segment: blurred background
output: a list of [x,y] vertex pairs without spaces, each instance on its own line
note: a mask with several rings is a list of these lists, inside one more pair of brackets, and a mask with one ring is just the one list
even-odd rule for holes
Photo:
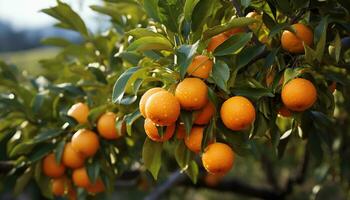
[[[12,63],[25,68],[31,72],[34,72],[38,70],[38,60],[51,57],[55,55],[57,51],[55,48],[46,47],[41,44],[42,39],[49,36],[52,37],[56,36],[65,37],[71,41],[80,42],[80,35],[72,31],[60,29],[53,26],[55,22],[53,18],[41,12],[42,9],[47,8],[56,4],[56,0],[0,0],[0,60],[4,60],[9,63]],[[90,9],[88,5],[97,5],[102,4],[102,1],[96,0],[63,0],[63,2],[69,3],[82,17],[85,21],[90,29],[95,32],[101,31],[108,26],[109,20],[103,20],[104,16],[98,14]]]

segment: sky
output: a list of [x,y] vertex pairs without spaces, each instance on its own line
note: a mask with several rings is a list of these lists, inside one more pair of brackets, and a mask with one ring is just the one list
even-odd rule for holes
[[[39,12],[42,9],[52,6],[56,5],[56,0],[0,0],[0,20],[10,23],[15,30],[21,30],[31,28],[38,28],[54,24],[55,20],[49,16],[43,13]],[[90,5],[102,4],[100,0],[60,0],[69,4],[70,4],[75,11],[78,12],[87,24],[88,26],[93,28],[97,26],[97,14],[89,8],[89,4]]]

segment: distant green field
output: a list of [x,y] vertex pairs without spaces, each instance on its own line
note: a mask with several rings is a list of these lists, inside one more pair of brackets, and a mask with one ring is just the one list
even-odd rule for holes
[[51,58],[55,56],[59,50],[60,49],[54,48],[36,48],[38,49],[34,49],[16,52],[2,53],[0,53],[0,60],[4,60],[5,62],[17,65],[21,70],[24,70],[29,73],[35,76],[42,74],[42,70],[38,60]]

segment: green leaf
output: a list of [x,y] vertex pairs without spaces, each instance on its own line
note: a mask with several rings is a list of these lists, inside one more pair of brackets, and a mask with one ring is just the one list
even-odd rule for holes
[[47,9],[44,9],[41,11],[60,21],[57,25],[59,27],[72,30],[77,31],[87,38],[89,35],[88,31],[85,24],[78,14],[72,10],[70,6],[67,4],[60,1],[57,1],[58,5]]
[[56,149],[55,150],[55,159],[57,163],[61,163],[61,161],[64,149],[66,142],[66,140],[61,140],[57,145]]
[[108,106],[107,104],[103,104],[103,105],[96,107],[95,107],[89,111],[89,113],[88,117],[89,121],[93,124],[97,122],[98,118],[107,110]]
[[223,43],[216,48],[214,52],[214,56],[222,56],[226,55],[235,54],[247,44],[251,39],[253,34],[251,33],[239,33],[234,35],[228,39]]
[[269,90],[271,89],[265,88],[253,88],[249,87],[245,88],[245,87],[243,88],[234,88],[233,92],[235,95],[239,95],[244,96],[249,98],[254,99],[256,100],[261,98],[262,97],[274,97],[274,94]]
[[167,28],[168,29],[175,33],[177,33],[179,30],[179,25],[180,17],[182,14],[184,5],[183,4],[183,0],[160,0],[158,3],[160,13],[159,17],[160,16],[161,23],[163,23]]
[[213,15],[216,11],[218,7],[221,4],[216,0],[202,0],[198,2],[194,8],[192,13],[196,13],[192,15],[192,20],[191,27],[193,32],[201,32],[202,28],[203,30],[204,23],[205,25],[208,21],[209,17]]
[[91,162],[93,163],[88,163],[87,166],[87,172],[89,179],[92,183],[95,183],[98,178],[100,174],[100,166],[99,162],[95,161]]
[[178,64],[180,67],[180,76],[182,80],[184,78],[187,71],[188,67],[191,63],[193,58],[196,53],[198,46],[199,42],[194,43],[196,44],[190,45],[181,45],[176,51],[177,60]]
[[190,178],[193,183],[196,184],[197,182],[199,172],[199,168],[197,164],[194,160],[191,160],[188,165],[188,168],[186,169],[186,173]]
[[132,67],[127,70],[121,75],[120,75],[113,88],[112,97],[112,101],[115,103],[121,103],[122,100],[124,95],[127,84],[132,75],[140,69],[140,67]]
[[283,85],[284,85],[290,81],[291,80],[299,76],[300,72],[299,70],[295,70],[291,68],[287,68],[284,72],[283,78],[284,76],[284,81]]
[[64,38],[60,37],[48,37],[50,38],[46,38],[41,41],[42,44],[45,45],[61,47],[66,47],[72,44],[70,41]]
[[227,86],[227,82],[230,77],[230,70],[227,64],[224,62],[220,60],[216,60],[218,61],[214,64],[212,71],[212,77],[215,83],[218,87],[226,92],[228,92]]
[[211,119],[208,125],[208,126],[205,127],[204,133],[201,146],[201,150],[204,151],[208,144],[213,141],[214,135],[214,126],[215,120],[213,119]]
[[185,145],[183,140],[180,141],[179,140],[175,148],[175,158],[178,164],[181,169],[182,170],[186,170],[187,167],[189,162],[191,153],[189,149]]
[[124,116],[124,120],[126,123],[126,129],[129,136],[133,135],[132,134],[132,126],[135,121],[142,116],[138,108],[137,110],[132,113],[129,114]]
[[54,150],[55,146],[56,145],[49,143],[51,144],[41,145],[39,146],[35,149],[33,151],[28,157],[29,161],[32,162],[32,163],[37,161],[41,159],[46,155]]
[[191,131],[193,124],[193,113],[189,111],[182,110],[180,114],[180,118],[181,120],[184,124],[185,130],[187,135],[189,135]]
[[45,97],[47,94],[43,92],[41,93],[37,93],[34,98],[32,102],[32,111],[36,114],[38,114],[40,110],[41,109],[45,99]]
[[139,53],[135,52],[127,52],[123,51],[125,52],[118,53],[116,56],[121,58],[126,61],[135,66],[137,66],[139,62],[142,58],[142,57]]
[[34,172],[30,166],[29,168],[27,168],[25,172],[16,180],[16,183],[14,188],[14,192],[15,196],[17,196],[22,193],[22,192],[29,182],[33,176]]
[[158,4],[159,0],[144,0],[144,8],[149,17],[150,17],[157,21],[160,21],[159,14],[159,9]]
[[316,28],[316,33],[318,28],[318,31],[321,31],[321,35],[317,44],[316,49],[316,58],[320,63],[322,60],[325,48],[326,42],[327,31],[328,23],[328,16],[324,17],[323,17],[320,23]]
[[13,148],[9,153],[9,157],[11,158],[21,155],[25,155],[29,153],[30,153],[31,149],[36,145],[31,142],[33,141],[26,141],[28,142],[24,142],[20,143]]
[[315,51],[310,47],[306,45],[304,45],[305,55],[305,61],[306,59],[307,63],[311,63],[311,65],[316,58],[318,56],[316,55],[316,51]]
[[274,37],[275,35],[279,33],[284,29],[285,29],[290,26],[288,23],[283,23],[281,24],[277,24],[273,26],[270,30],[269,37],[270,38]]
[[131,30],[126,33],[128,35],[130,35],[137,39],[144,37],[162,37],[164,36],[160,34],[155,32],[148,28],[136,28]]
[[206,30],[203,34],[203,40],[206,40],[218,34],[223,32],[234,28],[245,27],[256,22],[257,22],[257,20],[252,18],[240,17],[236,18],[234,18],[232,19],[228,22],[222,25],[218,25],[210,28]]
[[276,58],[277,53],[279,52],[280,48],[276,48],[274,49],[269,53],[265,59],[264,67],[270,67],[274,62]]
[[257,56],[261,54],[265,49],[265,45],[260,45],[262,46],[254,46],[243,49],[237,56],[237,66],[238,70],[240,69],[246,65]]
[[336,36],[334,44],[335,50],[335,59],[337,63],[339,62],[341,51],[341,47],[342,47],[341,43],[341,39],[339,33],[337,33]]
[[127,47],[127,51],[137,51],[156,50],[172,50],[172,46],[173,47],[169,40],[163,37],[159,37],[147,36],[135,40]]
[[32,139],[32,143],[35,144],[47,141],[52,139],[53,138],[60,136],[63,132],[63,130],[59,129],[48,129],[50,130],[45,130],[41,132]]
[[151,173],[152,174],[154,179],[157,180],[158,173],[160,169],[161,165],[161,156],[163,148],[163,144],[158,142],[155,142],[151,140],[147,137],[143,146],[142,154],[142,158],[145,166]]
[[95,76],[96,80],[100,82],[100,83],[107,84],[109,83],[107,82],[105,74],[98,68],[93,66],[88,66],[87,69]]
[[214,90],[209,87],[208,88],[208,96],[210,101],[214,104],[217,109],[219,105],[219,101],[217,95],[214,91]]
[[201,0],[187,0],[185,1],[184,10],[184,16],[186,20],[187,21],[191,21],[193,11],[195,7],[200,1]]

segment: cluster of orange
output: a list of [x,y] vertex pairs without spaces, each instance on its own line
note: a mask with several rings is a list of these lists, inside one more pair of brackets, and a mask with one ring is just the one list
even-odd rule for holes
[[[72,179],[75,186],[85,188],[88,193],[95,194],[105,191],[105,187],[100,177],[94,182],[90,181],[85,165],[85,160],[94,156],[100,147],[99,136],[91,130],[81,129],[74,133],[70,142],[65,145],[62,156],[62,160],[61,164],[56,161],[54,153],[47,155],[42,162],[42,170],[44,174],[52,179],[52,191],[54,195],[59,196],[67,195],[69,199],[76,199],[76,192],[70,180],[66,174],[66,167],[72,169]],[[103,138],[109,140],[113,140],[119,138],[122,134],[118,133],[115,126],[116,116],[113,112],[107,112],[102,115],[99,118],[96,125],[99,135]],[[83,103],[74,104],[69,110],[67,114],[75,119],[80,124],[84,124],[88,122],[89,107]]]

